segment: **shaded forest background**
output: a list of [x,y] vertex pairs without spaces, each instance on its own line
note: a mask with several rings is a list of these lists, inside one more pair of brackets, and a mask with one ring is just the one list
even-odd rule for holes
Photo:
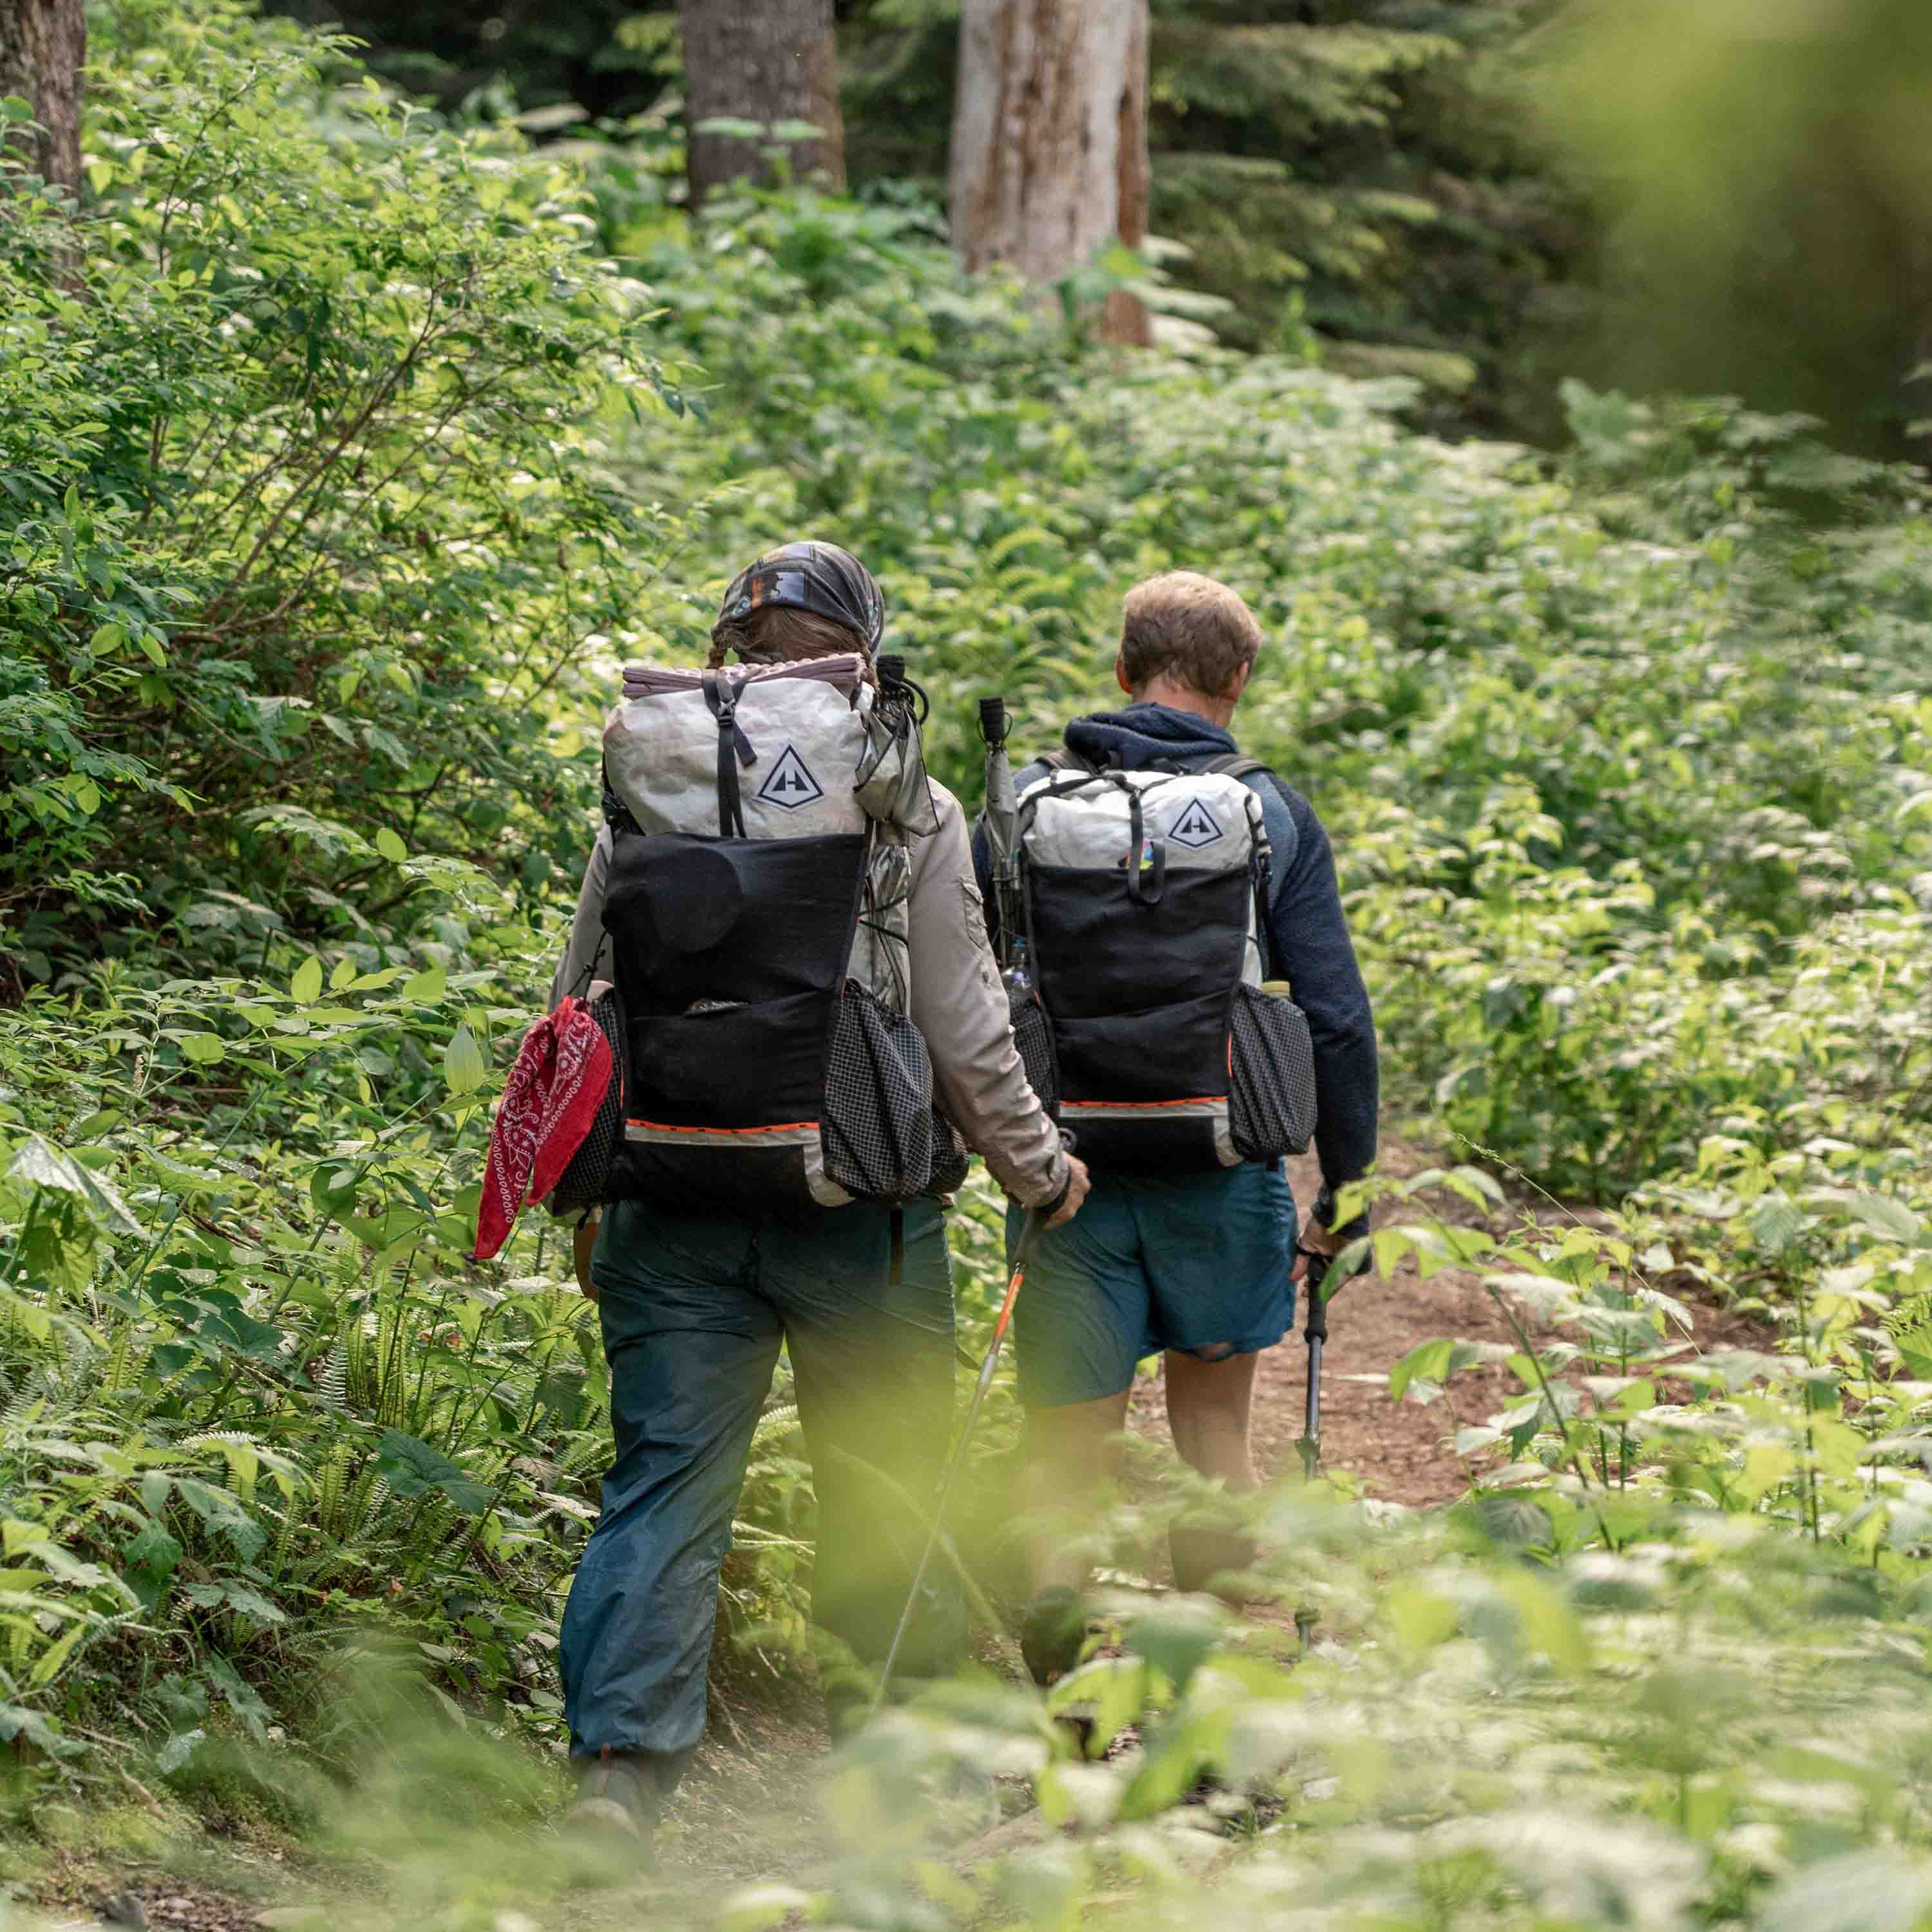
[[[1437,432],[1562,442],[1559,382],[1738,392],[1756,406],[1817,413],[1852,447],[1893,457],[1914,448],[1911,374],[1931,351],[1923,242],[1902,211],[1881,137],[1888,76],[1919,70],[1928,23],[1903,4],[1845,9],[1835,58],[1802,63],[1802,87],[1780,58],[1807,29],[1786,8],[1715,5],[1688,25],[1656,8],[1567,8],[1557,0],[1154,0],[1148,129],[1154,168],[1149,255],[1179,293],[1168,305],[1233,346],[1304,355],[1352,375],[1406,375],[1422,385],[1411,419]],[[597,0],[561,12],[514,0],[491,8],[442,0],[272,0],[269,9],[357,35],[376,73],[458,116],[518,117],[539,138],[626,144],[681,125],[683,78],[676,6]],[[944,205],[959,38],[958,0],[837,0],[838,57],[848,184],[866,198]],[[666,176],[665,206],[684,198]]]

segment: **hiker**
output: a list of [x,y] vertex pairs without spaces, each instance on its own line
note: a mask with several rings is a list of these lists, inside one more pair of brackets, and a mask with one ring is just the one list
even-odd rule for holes
[[[1235,1493],[1257,1487],[1249,1432],[1257,1358],[1292,1325],[1297,1283],[1366,1226],[1334,1226],[1334,1191],[1366,1172],[1376,1153],[1378,1070],[1372,1013],[1346,923],[1328,838],[1309,802],[1270,770],[1240,757],[1228,725],[1262,648],[1260,626],[1238,593],[1204,575],[1178,571],[1145,581],[1128,594],[1114,675],[1130,704],[1070,722],[1061,748],[1017,776],[1021,926],[1008,948],[1021,1050],[1094,1169],[1092,1191],[1078,1221],[1042,1238],[1014,1316],[1019,1392],[1027,1419],[1022,1512],[1087,1510],[1116,1462],[1137,1361],[1163,1353],[1166,1404],[1176,1448],[1189,1466]],[[1036,1539],[1022,1649],[1042,1683],[1072,1664],[1082,1640],[1085,1556],[1072,1538]],[[1213,1525],[1176,1526],[1169,1543],[1176,1586],[1192,1591],[1252,1560],[1244,1538]],[[1280,1154],[1306,1148],[1312,1115],[1324,1186],[1299,1225]],[[975,844],[982,884],[997,902],[985,837]]]
[[[884,603],[870,572],[836,545],[794,542],[758,559],[728,588],[703,674],[633,666],[605,735],[606,824],[594,844],[552,1002],[614,977],[624,1004],[625,1132],[588,1268],[609,1369],[615,1456],[561,1625],[561,1672],[584,1821],[647,1827],[702,1735],[719,1576],[748,1455],[782,1345],[788,1350],[818,1503],[813,1621],[862,1666],[883,1660],[908,1592],[949,1433],[956,1358],[943,1195],[958,1185],[970,1142],[1018,1207],[1066,1224],[1088,1184],[1024,1076],[988,941],[961,807],[920,761],[913,692],[879,654]],[[965,1609],[950,1575],[927,1582],[902,1658],[912,1676],[949,1670],[964,1649]],[[835,1730],[868,1688],[849,1666],[826,1682]]]

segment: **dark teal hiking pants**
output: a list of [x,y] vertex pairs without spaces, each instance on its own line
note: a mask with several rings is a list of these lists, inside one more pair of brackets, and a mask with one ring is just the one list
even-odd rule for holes
[[[607,1210],[592,1265],[610,1381],[615,1458],[603,1484],[602,1509],[572,1588],[561,1630],[561,1663],[572,1754],[644,1753],[675,1773],[702,1735],[719,1574],[755,1428],[784,1343],[789,1354],[818,1504],[813,1620],[866,1663],[883,1661],[922,1546],[926,1520],[949,1441],[954,1377],[952,1303],[942,1214],[936,1203],[916,1202],[904,1210],[902,1263],[893,1281],[890,1210],[868,1203],[820,1212],[802,1228],[764,1216],[729,1220],[627,1202]],[[932,1575],[902,1657],[908,1676],[948,1670],[964,1651],[964,1609],[955,1579]]]

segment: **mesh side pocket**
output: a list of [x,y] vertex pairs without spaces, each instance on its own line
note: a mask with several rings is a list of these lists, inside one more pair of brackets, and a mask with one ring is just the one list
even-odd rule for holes
[[611,1044],[612,1070],[609,1084],[586,1134],[548,1198],[548,1208],[554,1215],[574,1214],[602,1204],[608,1198],[611,1172],[624,1136],[623,1089],[626,1048],[622,1007],[614,986],[590,1003],[590,1014]]
[[934,1154],[932,1174],[925,1192],[933,1196],[950,1196],[956,1193],[966,1180],[970,1165],[970,1154],[959,1131],[934,1103],[932,1110]]
[[1036,991],[1030,987],[1012,987],[1009,990],[1010,1017],[1015,1040],[1028,1082],[1048,1114],[1057,1118],[1060,1104],[1059,1082],[1050,1022]]
[[1316,1123],[1316,1090],[1312,1047],[1306,1016],[1298,1006],[1244,982],[1236,986],[1231,1018],[1229,1127],[1236,1150],[1244,1159],[1265,1160],[1306,1150]]
[[826,1177],[859,1198],[903,1202],[934,1191],[935,1173],[952,1151],[943,1137],[950,1131],[934,1108],[931,1064],[925,1040],[908,1016],[886,1008],[868,990],[848,980],[844,988],[834,1020],[828,1058],[820,1136]]

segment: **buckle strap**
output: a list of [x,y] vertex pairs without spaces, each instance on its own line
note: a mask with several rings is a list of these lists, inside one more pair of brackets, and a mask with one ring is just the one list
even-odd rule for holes
[[[1148,842],[1144,835],[1144,816],[1141,793],[1137,788],[1129,786],[1130,849],[1127,861],[1127,883],[1130,896],[1137,904],[1150,907],[1159,904],[1163,895],[1166,852],[1165,839],[1159,838]],[[1144,848],[1150,853],[1150,862],[1144,877],[1141,857]]]
[[742,838],[746,836],[737,767],[749,767],[757,762],[757,754],[748,738],[736,722],[736,694],[728,677],[717,670],[706,670],[701,676],[701,686],[706,704],[718,723],[718,739],[716,778],[720,836]]

